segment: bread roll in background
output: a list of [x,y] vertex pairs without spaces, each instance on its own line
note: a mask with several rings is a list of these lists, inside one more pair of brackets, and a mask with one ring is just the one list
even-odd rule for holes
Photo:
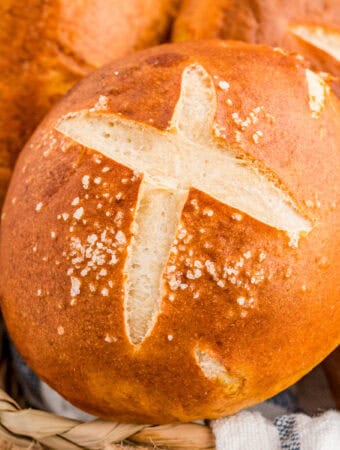
[[173,27],[173,41],[178,42],[186,40],[219,38],[239,40],[251,43],[269,45],[275,47],[280,47],[291,52],[298,52],[311,62],[315,69],[331,73],[336,79],[332,85],[340,97],[340,0],[218,0],[214,1],[206,0],[183,0]]
[[63,98],[39,126],[19,158],[5,203],[1,231],[1,279],[2,309],[11,338],[26,361],[40,377],[72,403],[90,413],[120,421],[150,423],[160,423],[218,417],[235,412],[271,396],[292,384],[326,357],[339,344],[339,215],[335,205],[339,196],[340,104],[325,78],[311,71],[303,60],[266,47],[227,41],[199,41],[152,48],[116,61],[83,80]]
[[86,74],[112,60],[133,51],[163,42],[169,30],[170,20],[174,14],[178,0],[130,0],[126,2],[115,0],[24,0],[7,0],[0,2],[0,209],[16,158],[29,137],[42,118],[54,103],[71,87]]

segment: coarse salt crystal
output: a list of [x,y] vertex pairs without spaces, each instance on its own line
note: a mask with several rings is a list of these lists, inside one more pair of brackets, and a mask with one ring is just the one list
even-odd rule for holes
[[226,81],[220,80],[222,81],[219,81],[218,85],[220,89],[224,90],[228,90],[230,88],[230,84]]
[[75,197],[72,201],[71,205],[74,206],[78,205],[80,201],[79,197]]
[[78,278],[70,276],[71,282],[71,292],[70,290],[71,297],[75,297],[75,296],[79,295],[80,291],[81,282],[80,281]]
[[88,175],[84,175],[82,178],[82,184],[84,188],[84,189],[88,189],[89,188],[89,184],[90,178]]
[[84,212],[84,209],[85,208],[81,207],[79,208],[74,212],[73,217],[78,220],[83,216]]

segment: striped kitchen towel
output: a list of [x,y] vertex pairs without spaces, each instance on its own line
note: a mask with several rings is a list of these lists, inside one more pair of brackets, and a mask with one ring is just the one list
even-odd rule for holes
[[211,425],[216,439],[216,450],[340,450],[340,413],[330,410],[314,418],[302,413],[277,416],[273,421],[271,421],[258,412],[243,411],[233,416],[213,421]]
[[319,366],[302,379],[299,383],[274,397],[247,410],[233,416],[211,421],[211,426],[216,438],[216,450],[340,450],[340,413],[335,411],[335,403],[326,378],[321,366]]

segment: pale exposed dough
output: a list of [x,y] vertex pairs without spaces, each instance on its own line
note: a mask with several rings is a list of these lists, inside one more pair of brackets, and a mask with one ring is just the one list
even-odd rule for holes
[[320,26],[312,25],[290,25],[290,31],[294,34],[299,37],[303,40],[324,51],[333,57],[340,62],[340,32],[332,29]]
[[141,342],[156,321],[162,296],[162,274],[168,258],[169,253],[178,224],[181,211],[186,197],[182,191],[173,191],[147,183],[143,183],[139,198],[139,202],[136,213],[134,225],[134,235],[129,250],[129,255],[125,270],[127,275],[125,309],[127,328],[132,343],[137,344]]
[[242,380],[238,378],[231,376],[223,365],[210,355],[206,352],[196,348],[195,351],[195,357],[197,362],[205,376],[210,379],[216,379],[226,385],[227,384],[229,391],[232,385],[235,392],[239,387]]
[[327,95],[329,95],[329,87],[326,82],[322,79],[320,75],[306,68],[306,78],[308,87],[309,101],[309,106],[311,111],[314,118],[318,118],[325,105]]
[[[129,249],[125,270],[127,277],[125,301],[125,312],[128,336],[133,344],[140,344],[156,322],[162,298],[162,276],[179,221],[180,214],[190,186],[205,192],[220,201],[244,212],[264,223],[298,237],[301,232],[308,232],[311,227],[309,221],[299,214],[292,200],[279,185],[271,181],[273,174],[260,173],[252,163],[226,144],[222,145],[213,138],[212,128],[216,105],[216,94],[212,79],[202,66],[194,63],[183,71],[181,93],[169,128],[166,133],[116,115],[84,111],[69,114],[61,119],[56,127],[59,131],[85,146],[92,148],[144,175],[135,218],[133,239]],[[220,364],[201,352],[196,355],[203,372],[219,370]]]

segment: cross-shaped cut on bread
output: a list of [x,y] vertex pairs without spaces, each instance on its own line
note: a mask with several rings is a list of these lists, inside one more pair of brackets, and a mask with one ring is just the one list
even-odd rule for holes
[[264,223],[288,233],[292,240],[297,240],[300,234],[309,232],[312,224],[298,212],[298,208],[272,172],[262,173],[245,155],[218,141],[212,134],[213,121],[216,109],[216,94],[212,78],[200,64],[191,64],[185,68],[182,77],[181,92],[169,128],[163,132],[152,127],[115,115],[86,110],[64,116],[56,126],[57,130],[83,145],[93,149],[142,174],[143,178],[133,228],[133,238],[129,248],[125,271],[127,279],[125,290],[125,313],[129,338],[133,344],[140,344],[155,324],[160,308],[164,281],[162,277],[179,224],[182,209],[187,199],[189,188],[193,187],[228,205],[232,206]]

